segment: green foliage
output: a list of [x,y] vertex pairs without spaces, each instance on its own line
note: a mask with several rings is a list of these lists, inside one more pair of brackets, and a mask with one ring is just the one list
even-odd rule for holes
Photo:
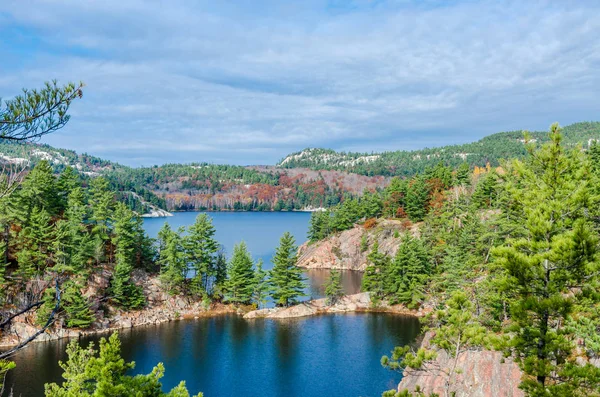
[[197,216],[194,224],[188,227],[188,233],[183,240],[183,244],[185,249],[185,259],[188,267],[194,270],[193,284],[200,286],[196,292],[197,295],[210,293],[209,289],[210,283],[215,274],[215,267],[216,255],[219,248],[218,243],[214,238],[215,230],[211,218],[205,214],[201,214]]
[[379,251],[379,245],[376,241],[368,257],[369,264],[366,269],[363,277],[361,289],[365,292],[371,292],[371,299],[375,301],[384,297],[388,290],[388,284],[390,280],[386,277],[389,271],[390,264],[390,260],[389,256]]
[[254,274],[253,286],[254,286],[253,296],[252,297],[258,308],[264,307],[267,301],[269,294],[269,290],[270,288],[268,280],[268,272],[263,269],[263,264],[262,260],[259,260],[256,265],[256,268]]
[[426,249],[420,239],[413,238],[407,235],[403,239],[393,260],[389,266],[387,277],[388,282],[385,293],[391,295],[390,301],[408,305],[409,307],[413,307],[420,303],[425,297],[425,285],[428,280],[430,272],[429,258]]
[[256,280],[253,265],[253,261],[244,241],[234,246],[233,254],[229,262],[228,275],[225,285],[225,296],[226,300],[232,303],[243,304],[250,304],[255,290],[254,280]]
[[0,101],[0,139],[19,141],[27,141],[35,139],[61,128],[69,121],[70,117],[67,113],[72,101],[82,96],[83,82],[77,85],[70,83],[60,87],[56,81],[46,82],[42,89],[24,90],[22,94],[16,96],[9,100]]
[[[591,194],[592,176],[589,162],[579,150],[565,151],[561,144],[562,138],[558,124],[551,126],[550,142],[537,151],[530,147],[531,155],[527,162],[514,161],[507,177],[506,188],[512,199],[513,211],[519,214],[518,221],[525,226],[525,236],[509,238],[504,245],[494,250],[496,261],[506,271],[506,278],[501,280],[500,288],[509,293],[511,321],[509,329],[513,336],[505,350],[515,356],[524,372],[531,377],[525,378],[521,386],[529,395],[574,395],[575,391],[598,391],[596,372],[588,369],[582,372],[572,355],[574,348],[573,335],[561,325],[572,316],[574,306],[579,297],[571,288],[585,284],[595,289],[599,262],[597,253],[598,239],[590,214],[599,204],[598,197]],[[593,382],[589,383],[585,378],[585,374],[589,374]]]
[[[136,366],[134,362],[127,363],[121,356],[121,347],[118,334],[114,332],[108,340],[104,338],[100,339],[99,349],[95,349],[92,343],[86,348],[81,348],[75,339],[67,347],[68,358],[66,362],[58,362],[64,371],[63,375],[64,381],[61,386],[55,383],[46,384],[45,391],[45,397],[78,397],[125,396],[129,397],[146,396],[190,397],[183,381],[168,393],[163,393],[160,381],[164,373],[164,368],[161,362],[148,374],[143,374],[132,376],[126,374]],[[201,393],[196,397],[202,397]]]
[[145,305],[145,298],[141,287],[134,284],[131,278],[131,273],[138,262],[139,244],[139,240],[144,238],[144,236],[139,217],[123,204],[118,202],[115,212],[114,232],[113,243],[115,247],[115,265],[111,288],[114,300],[122,306],[131,309],[140,308]]
[[344,290],[343,292],[341,273],[337,270],[332,269],[330,273],[329,277],[325,285],[325,293],[327,300],[327,304],[330,305],[336,304],[340,298],[344,296]]
[[303,276],[303,271],[297,265],[297,249],[294,238],[288,231],[280,239],[280,243],[272,260],[273,268],[270,272],[271,295],[277,306],[288,306],[296,303],[301,296],[305,296],[304,290],[305,286]]

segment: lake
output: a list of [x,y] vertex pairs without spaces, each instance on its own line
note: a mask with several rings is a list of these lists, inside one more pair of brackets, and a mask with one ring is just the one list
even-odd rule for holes
[[[264,319],[247,320],[235,315],[180,321],[120,331],[124,359],[136,361],[135,373],[148,373],[157,362],[164,362],[166,369],[163,385],[167,390],[173,387],[181,380],[185,380],[191,392],[203,391],[206,397],[225,396],[355,396],[380,396],[383,391],[396,387],[402,375],[382,368],[379,362],[382,355],[388,354],[395,346],[413,342],[419,332],[419,322],[416,318],[373,313],[327,315],[279,321]],[[255,257],[264,259],[267,268],[282,233],[289,230],[299,243],[304,242],[310,214],[305,213],[211,213],[217,232],[217,237],[229,254],[236,242],[244,240]],[[60,382],[62,371],[56,362],[65,359],[66,340],[31,344],[13,357],[18,367],[8,375],[7,384],[14,387],[15,396],[42,396],[45,382]],[[173,218],[145,219],[145,228],[150,236],[154,236],[166,220],[174,227],[191,224],[198,213],[177,213]],[[322,296],[322,286],[328,271],[307,271],[308,293],[313,296]],[[361,273],[345,272],[344,277],[347,292],[358,292]],[[80,343],[99,340],[99,336],[82,339]]]
[[[289,232],[295,237],[297,246],[307,241],[307,235],[310,216],[309,212],[211,212],[207,214],[213,219],[216,232],[215,237],[229,256],[232,252],[235,244],[244,241],[255,260],[263,259],[265,269],[272,269],[271,260],[279,243],[280,238],[285,231]],[[150,237],[156,238],[161,227],[168,222],[172,229],[192,225],[199,212],[178,212],[173,217],[161,218],[144,218],[144,228]],[[301,300],[324,297],[324,285],[329,275],[329,269],[312,269],[305,272],[307,288],[305,292],[308,295]],[[342,271],[342,282],[345,293],[351,294],[360,292],[362,272],[348,271]]]

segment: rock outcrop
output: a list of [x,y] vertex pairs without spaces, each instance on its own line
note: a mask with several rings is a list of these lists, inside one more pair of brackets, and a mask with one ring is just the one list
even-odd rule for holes
[[[522,374],[516,363],[509,359],[503,359],[503,355],[499,352],[486,350],[477,351],[467,351],[460,354],[457,363],[456,372],[450,384],[450,391],[456,393],[455,397],[485,397],[489,396],[502,397],[521,397],[525,395],[518,387]],[[434,364],[429,366],[431,371],[422,371],[406,370],[403,378],[399,385],[397,390],[405,390],[414,391],[417,386],[427,395],[434,392],[441,396],[445,395],[447,375],[441,370],[451,368],[454,358],[449,357],[445,351],[439,350]],[[423,339],[422,346],[430,347],[429,340],[433,334],[429,333]]]
[[[96,311],[96,321],[90,328],[82,330],[64,328],[60,319],[49,329],[43,334],[36,338],[35,342],[53,340],[70,337],[75,337],[150,324],[156,324],[180,319],[219,315],[226,313],[235,313],[236,311],[232,306],[220,304],[205,305],[203,302],[180,296],[171,296],[162,289],[158,277],[152,276],[141,270],[135,270],[132,274],[132,280],[138,285],[142,286],[147,300],[147,306],[140,310],[125,311],[109,305],[100,308],[101,300],[99,291],[106,289],[111,272],[104,267],[99,269],[90,277],[88,288],[84,291],[84,295],[90,298],[92,310]],[[14,346],[27,339],[40,329],[35,322],[35,313],[28,313],[15,318],[8,329],[4,330],[0,338],[0,347]]]
[[[408,231],[414,235],[418,235],[418,226],[396,220],[380,220],[374,227],[367,229],[360,225],[333,235],[321,241],[310,243],[304,243],[299,249],[299,257],[298,266],[309,269],[332,269],[365,271],[367,265],[367,256],[376,241],[379,245],[380,251],[393,256],[397,251],[400,240],[399,236]],[[367,243],[367,249],[362,245],[363,235]]]
[[327,298],[318,299],[305,302],[286,308],[274,308],[262,309],[249,312],[244,315],[245,319],[261,318],[282,319],[301,317],[322,314],[344,313],[351,312],[383,312],[421,317],[427,314],[430,310],[427,308],[422,308],[418,310],[411,310],[402,305],[390,305],[384,302],[378,303],[375,307],[372,303],[368,292],[344,296],[332,305],[327,305]]

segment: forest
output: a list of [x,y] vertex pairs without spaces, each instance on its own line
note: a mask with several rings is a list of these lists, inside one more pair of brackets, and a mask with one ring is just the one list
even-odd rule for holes
[[[332,233],[360,224],[366,229],[372,226],[375,217],[398,218],[405,220],[405,232],[397,234],[398,250],[393,257],[381,253],[376,244],[370,248],[369,261],[363,280],[363,291],[369,291],[375,303],[385,300],[415,308],[428,304],[434,308],[426,320],[426,330],[432,332],[432,349],[398,346],[389,356],[382,357],[382,365],[394,371],[436,372],[435,359],[440,350],[445,351],[455,364],[465,352],[486,349],[499,350],[516,362],[523,372],[520,387],[528,396],[571,396],[598,395],[600,391],[600,369],[594,364],[600,355],[598,311],[600,307],[599,285],[600,259],[598,253],[600,218],[600,145],[593,141],[587,148],[565,144],[562,130],[555,123],[542,144],[525,134],[527,157],[502,162],[500,166],[470,169],[465,164],[453,170],[441,164],[409,180],[395,178],[382,193],[346,201],[331,211],[313,214],[309,238],[315,242]],[[450,368],[445,371],[445,395],[453,396],[452,381],[458,374]],[[424,395],[420,390],[391,390],[383,396]]]
[[[290,154],[278,163],[278,167],[291,168],[300,167],[318,170],[340,170],[363,175],[376,175],[410,177],[418,173],[423,173],[426,168],[432,167],[440,161],[449,166],[456,167],[463,162],[467,162],[469,166],[484,166],[488,163],[494,167],[500,165],[501,160],[526,157],[528,152],[523,137],[522,131],[511,131],[498,133],[487,136],[476,142],[459,145],[454,145],[411,151],[393,151],[378,153],[355,153],[337,152],[325,149],[306,149],[300,152]],[[580,143],[589,146],[592,141],[598,138],[600,131],[600,122],[581,122],[564,127],[563,132],[563,143],[568,147],[573,147]],[[530,132],[532,142],[544,143],[549,141],[547,132]]]
[[[157,165],[149,167],[128,167],[89,155],[43,145],[0,140],[0,160],[31,167],[43,160],[47,160],[57,174],[69,165],[87,179],[102,175],[109,181],[111,189],[117,192],[117,199],[139,214],[149,212],[151,206],[172,211],[287,211],[333,207],[348,198],[360,196],[366,190],[373,192],[385,188],[393,175],[409,179],[418,174],[423,174],[440,163],[455,169],[464,163],[471,168],[488,166],[497,167],[503,159],[523,158],[528,154],[521,131],[496,133],[473,143],[412,151],[387,152],[378,154],[342,153],[321,149],[310,149],[289,155],[276,166],[237,166],[202,163]],[[600,132],[600,122],[586,122],[569,125],[563,129],[563,142],[568,148],[582,142],[587,148]],[[547,133],[533,132],[530,140],[540,143],[548,142]]]

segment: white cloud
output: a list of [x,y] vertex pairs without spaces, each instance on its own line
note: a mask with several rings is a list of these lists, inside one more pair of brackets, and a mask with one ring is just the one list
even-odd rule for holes
[[384,148],[414,148],[456,141],[468,141],[496,131],[521,128],[540,129],[557,120],[564,124],[597,117],[600,53],[598,7],[592,3],[565,4],[557,1],[509,2],[467,1],[450,4],[435,2],[354,2],[351,7],[332,7],[323,1],[247,3],[226,4],[221,2],[114,0],[107,1],[7,0],[0,3],[0,34],[10,39],[0,47],[8,58],[9,68],[0,79],[0,92],[10,94],[22,86],[33,87],[50,78],[86,81],[85,99],[73,105],[71,125],[46,139],[49,143],[112,158],[124,163],[206,160],[226,159],[238,163],[272,163],[289,152],[312,146],[373,149]]

